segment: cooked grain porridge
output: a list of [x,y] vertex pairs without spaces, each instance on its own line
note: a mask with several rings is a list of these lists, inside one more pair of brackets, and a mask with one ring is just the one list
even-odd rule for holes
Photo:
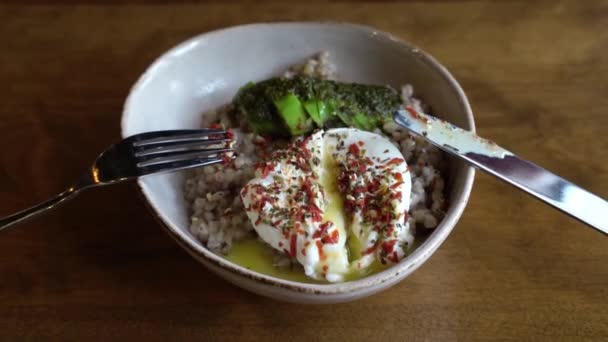
[[[237,158],[229,165],[216,165],[188,171],[185,183],[185,197],[189,205],[190,219],[190,231],[208,248],[215,253],[225,256],[229,255],[234,245],[244,241],[257,240],[257,233],[247,214],[239,192],[254,176],[256,164],[264,160],[273,150],[285,146],[286,142],[276,139],[271,140],[247,131],[247,125],[243,122],[236,122],[227,114],[231,108],[229,104],[214,111],[203,114],[203,127],[218,126],[233,129],[236,141],[234,147],[237,152]],[[379,128],[375,128],[373,132],[388,138],[401,153],[406,161],[411,175],[411,183],[409,223],[413,231],[422,231],[435,228],[443,218],[446,205],[444,191],[445,183],[443,173],[445,169],[443,152],[421,139],[410,134],[390,121]],[[285,72],[284,77],[302,75],[325,79],[334,79],[336,68],[330,62],[330,56],[326,53],[321,53],[308,61]],[[301,270],[301,266],[295,260],[280,252],[267,246],[265,252],[272,260],[273,266],[279,269]],[[414,96],[414,88],[410,85],[403,85],[400,92],[402,103],[422,112],[429,112],[425,104]]]

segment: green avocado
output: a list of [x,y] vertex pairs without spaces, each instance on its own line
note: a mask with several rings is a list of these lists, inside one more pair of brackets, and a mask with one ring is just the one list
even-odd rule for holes
[[312,121],[309,117],[298,97],[292,93],[290,93],[280,98],[273,101],[279,115],[288,129],[291,135],[294,136],[300,135],[308,132],[312,130],[314,126]]
[[295,136],[308,133],[317,128],[343,127],[347,126],[367,130],[371,130],[392,119],[392,114],[401,104],[400,97],[395,90],[387,86],[369,85],[354,83],[347,83],[308,77],[297,76],[292,78],[273,78],[256,83],[249,83],[238,92],[233,101],[234,113],[237,117],[246,121],[252,130],[258,133],[276,136]]

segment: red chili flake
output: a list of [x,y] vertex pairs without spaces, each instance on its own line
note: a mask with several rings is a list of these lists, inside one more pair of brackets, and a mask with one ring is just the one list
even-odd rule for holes
[[389,254],[392,252],[397,241],[398,240],[391,240],[383,243],[381,247],[382,247],[383,252],[388,255]]
[[310,205],[309,210],[312,215],[312,218],[313,222],[321,222],[322,220],[321,210],[320,210],[314,203]]
[[280,219],[276,221],[271,224],[276,228],[278,228],[278,226],[284,221]]
[[349,214],[353,212],[355,208],[354,203],[353,203],[350,201],[346,201],[344,204],[344,206],[345,212],[349,213]]
[[325,271],[325,274],[328,270],[328,265],[324,265],[322,268],[324,273]]
[[322,261],[326,259],[326,256],[323,251],[323,245],[320,240],[316,240],[316,244],[319,254],[320,258]]
[[228,139],[232,139],[230,140],[234,139],[235,135],[233,130],[231,129],[233,128],[230,128],[226,130],[226,138]]
[[353,190],[353,194],[357,195],[365,192],[365,188],[362,186],[356,186]]
[[380,181],[378,179],[374,179],[368,187],[368,191],[371,192],[375,192],[380,186]]
[[308,197],[310,199],[314,198],[314,193],[312,190],[312,183],[310,179],[311,178],[306,178],[303,184],[302,185],[302,189],[304,192]]
[[325,222],[319,226],[319,229],[313,234],[313,238],[316,239],[321,237],[326,234],[328,229],[330,225],[330,222]]
[[227,155],[228,154],[223,154],[222,157],[222,165],[229,165],[233,162],[233,158],[232,157]]
[[394,174],[393,172],[393,177],[398,181],[403,181],[403,177],[401,173],[397,172],[395,172]]
[[260,210],[263,209],[266,203],[270,203],[272,202],[268,196],[262,196],[262,197],[259,203]]
[[397,263],[399,261],[397,252],[395,250],[389,258],[390,261],[394,262],[392,263]]
[[400,158],[391,158],[385,165],[387,166],[395,164],[396,165],[400,164],[405,162],[404,159]]
[[291,234],[290,245],[290,255],[291,257],[295,257],[297,252],[296,249],[297,237],[294,233],[292,236]]
[[382,221],[383,222],[385,223],[391,221],[393,217],[391,212],[388,212],[388,211],[384,213]]
[[[312,158],[312,154],[310,150],[306,146],[310,140],[312,136],[309,136],[304,139],[298,142],[297,142],[296,146],[299,147],[297,150],[299,158],[298,158],[301,162],[302,165],[298,165],[300,166],[304,166],[308,167],[308,166],[307,162]],[[302,167],[306,170],[308,170],[309,169]]]
[[278,246],[281,247],[283,246],[283,243],[280,241],[279,240]]
[[362,255],[367,255],[372,253],[376,250],[378,246],[378,242],[377,241],[374,245],[368,248],[364,251],[363,251]]
[[301,140],[300,145],[303,146],[307,145],[308,142],[312,139],[312,135],[310,135],[305,138]]
[[404,183],[402,182],[404,181],[399,181],[390,186],[391,189],[395,189]]
[[291,216],[295,219],[293,220],[300,222],[298,221],[303,221],[304,215],[303,211],[301,208],[297,208],[294,212],[292,209]]
[[406,106],[405,108],[415,119],[425,122],[423,123],[427,123],[428,121],[428,120],[420,115],[419,114],[417,111],[410,106]]
[[212,123],[209,127],[209,128],[214,129],[220,129],[223,127],[218,123]]
[[386,235],[391,235],[394,231],[394,227],[395,229],[394,225],[389,225],[388,229],[387,227]]
[[259,225],[261,222],[262,221],[261,216],[258,216],[257,220],[255,221],[255,225]]
[[348,149],[350,154],[358,155],[360,151],[359,147],[355,144],[351,144]]
[[320,240],[325,244],[333,244],[338,242],[339,238],[339,233],[337,229],[331,233],[331,236],[327,235],[326,235]]
[[274,165],[271,163],[266,163],[263,168],[262,171],[262,177],[264,178],[268,176],[270,172],[274,169]]

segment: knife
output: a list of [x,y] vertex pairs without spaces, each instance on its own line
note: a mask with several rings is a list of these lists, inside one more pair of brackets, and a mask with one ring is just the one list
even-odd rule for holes
[[410,106],[406,106],[394,112],[394,119],[396,123],[433,144],[443,150],[466,161],[476,167],[526,192],[603,233],[608,235],[608,202],[597,196],[535,164],[520,157],[490,141],[435,117],[418,111]]

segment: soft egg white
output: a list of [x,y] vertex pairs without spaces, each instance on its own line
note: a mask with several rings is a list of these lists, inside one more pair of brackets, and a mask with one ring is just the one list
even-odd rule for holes
[[[411,180],[404,158],[396,147],[388,140],[380,135],[352,128],[339,128],[326,131],[319,130],[306,138],[299,138],[285,150],[274,153],[270,160],[258,166],[255,177],[241,190],[241,196],[249,218],[260,238],[274,248],[296,259],[302,265],[307,276],[332,282],[343,281],[349,273],[363,271],[376,260],[383,263],[397,262],[404,257],[413,240],[407,221],[411,188]],[[364,207],[358,208],[357,203],[381,203],[375,207],[384,220],[370,219],[374,213]],[[357,192],[357,184],[364,188],[374,182],[373,193]],[[356,166],[357,162],[366,166]],[[352,178],[352,183],[345,181]]]

